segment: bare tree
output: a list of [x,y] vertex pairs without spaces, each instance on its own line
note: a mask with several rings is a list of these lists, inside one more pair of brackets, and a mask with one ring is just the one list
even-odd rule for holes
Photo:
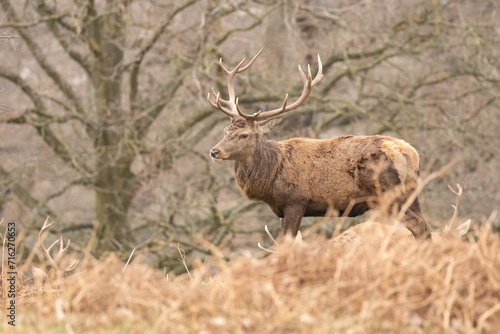
[[[123,250],[126,257],[133,247],[146,247],[158,253],[158,266],[173,266],[179,261],[163,252],[169,241],[180,241],[188,252],[210,252],[195,241],[198,233],[224,248],[242,240],[238,236],[260,230],[261,220],[274,219],[247,202],[238,200],[228,169],[209,165],[207,152],[220,133],[225,118],[212,112],[204,96],[216,79],[219,92],[224,88],[216,61],[223,54],[229,63],[256,53],[260,48],[270,46],[256,72],[262,75],[243,76],[238,96],[248,112],[280,107],[283,90],[299,97],[302,87],[294,81],[294,71],[280,77],[273,74],[293,65],[311,63],[310,55],[321,54],[325,76],[319,90],[312,92],[306,107],[290,114],[275,137],[304,135],[324,138],[342,134],[387,134],[403,137],[419,150],[423,169],[433,158],[437,166],[446,164],[459,151],[464,158],[453,174],[428,186],[422,197],[423,210],[430,218],[445,219],[450,209],[444,200],[448,184],[465,181],[467,194],[462,206],[464,214],[489,215],[499,201],[496,150],[500,143],[497,133],[500,90],[498,68],[500,56],[498,5],[494,0],[483,1],[480,7],[473,1],[342,1],[334,3],[322,0],[276,2],[196,0],[173,1],[131,0],[18,1],[0,0],[3,36],[20,36],[1,43],[0,85],[2,102],[17,111],[0,114],[1,128],[0,193],[6,203],[6,214],[20,215],[24,227],[40,226],[48,214],[67,233],[92,229],[94,219],[100,222],[97,254],[109,250]],[[72,247],[77,247],[81,238],[72,235]],[[256,235],[251,244],[261,239]]]
[[[20,36],[33,64],[45,80],[50,80],[50,91],[43,92],[39,84],[8,66],[0,66],[0,76],[17,86],[29,101],[28,106],[15,117],[8,118],[6,122],[30,126],[58,158],[73,171],[74,177],[59,191],[42,200],[35,199],[18,183],[11,187],[22,202],[32,208],[37,207],[42,215],[49,214],[58,217],[43,202],[61,195],[71,187],[77,185],[91,185],[95,192],[96,218],[99,222],[99,247],[103,250],[117,249],[133,239],[127,219],[131,203],[141,186],[141,180],[130,169],[136,156],[149,152],[145,137],[153,123],[168,106],[183,84],[184,74],[195,62],[191,59],[183,59],[183,54],[171,55],[160,65],[167,67],[168,80],[155,76],[148,57],[163,35],[174,41],[179,32],[169,31],[186,9],[198,2],[192,1],[167,5],[164,9],[169,14],[158,19],[152,27],[141,27],[146,17],[133,17],[134,4],[130,1],[109,1],[104,5],[89,1],[78,1],[57,5],[45,1],[27,2],[24,7],[5,0],[0,3],[9,20],[4,26],[14,28]],[[172,144],[167,144],[160,151],[156,165],[168,168],[175,150]],[[201,112],[186,120],[183,127],[177,128],[177,135],[181,135],[197,122],[205,117]],[[60,127],[78,129],[76,136],[68,136]],[[47,43],[51,43],[62,56],[46,52]],[[7,170],[1,169],[2,179],[9,179]],[[184,52],[188,58],[196,52],[195,48]],[[150,80],[159,80],[146,89],[142,89]],[[84,84],[75,83],[75,78],[81,77]],[[133,29],[139,30],[143,33],[131,34]],[[168,66],[173,60],[177,62],[176,66]],[[63,61],[66,66],[58,66]],[[76,145],[75,140],[83,143]]]

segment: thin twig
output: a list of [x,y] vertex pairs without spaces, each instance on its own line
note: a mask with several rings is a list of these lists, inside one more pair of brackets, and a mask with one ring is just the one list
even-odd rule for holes
[[135,251],[136,251],[136,248],[134,248],[131,253],[123,269],[122,268],[122,273],[124,272],[126,268],[129,264]]
[[185,251],[180,248],[180,244],[178,242],[177,245],[175,247],[178,251],[180,255],[180,258],[177,259],[182,263],[185,268],[188,275],[191,281],[192,279],[192,277],[188,268],[186,261],[185,255]]

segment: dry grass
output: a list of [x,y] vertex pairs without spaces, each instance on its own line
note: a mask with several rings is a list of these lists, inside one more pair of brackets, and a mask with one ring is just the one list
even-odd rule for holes
[[400,247],[389,247],[376,252],[359,249],[348,253],[333,249],[326,241],[311,237],[293,248],[287,243],[280,247],[281,259],[289,259],[271,264],[271,257],[243,256],[227,262],[217,255],[204,264],[197,264],[190,274],[177,277],[164,277],[163,273],[141,263],[139,257],[127,266],[113,255],[99,261],[86,256],[71,276],[46,281],[36,288],[26,283],[19,290],[17,325],[14,332],[27,333],[329,333],[498,333],[500,329],[500,237],[486,228],[476,233],[474,240],[439,243],[422,242]]

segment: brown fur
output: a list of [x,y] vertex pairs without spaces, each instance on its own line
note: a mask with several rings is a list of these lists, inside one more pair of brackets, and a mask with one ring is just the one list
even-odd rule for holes
[[[351,227],[341,234],[329,241],[332,248],[340,250],[344,252],[348,251],[357,252],[361,247],[371,252],[375,252],[381,249],[384,245],[390,247],[405,247],[415,243],[415,238],[409,230],[403,226],[373,222],[368,221]],[[431,237],[432,241],[436,243],[444,243],[460,239],[469,230],[470,224],[470,220],[467,221],[452,229],[445,227],[444,231],[440,234],[432,232]]]
[[[247,121],[241,118],[233,118],[230,126],[225,129],[225,137],[211,150],[211,155],[218,159],[234,160],[234,170],[237,183],[242,191],[248,198],[263,201],[268,204],[274,213],[282,219],[282,235],[289,233],[296,236],[303,216],[322,216],[330,209],[337,210],[342,215],[357,216],[383,201],[390,201],[392,205],[386,209],[394,211],[399,210],[416,185],[418,173],[418,155],[414,148],[402,140],[386,136],[344,136],[326,140],[320,140],[305,138],[294,138],[278,142],[265,139],[262,135],[264,122]],[[430,229],[422,215],[418,199],[416,199],[404,216],[404,223],[416,238],[430,237]]]

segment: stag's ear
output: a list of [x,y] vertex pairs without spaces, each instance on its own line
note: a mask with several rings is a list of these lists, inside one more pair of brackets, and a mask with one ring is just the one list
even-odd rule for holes
[[258,128],[260,133],[265,133],[270,131],[282,121],[283,117],[279,116],[281,117],[272,118],[272,119],[265,120],[258,122]]

